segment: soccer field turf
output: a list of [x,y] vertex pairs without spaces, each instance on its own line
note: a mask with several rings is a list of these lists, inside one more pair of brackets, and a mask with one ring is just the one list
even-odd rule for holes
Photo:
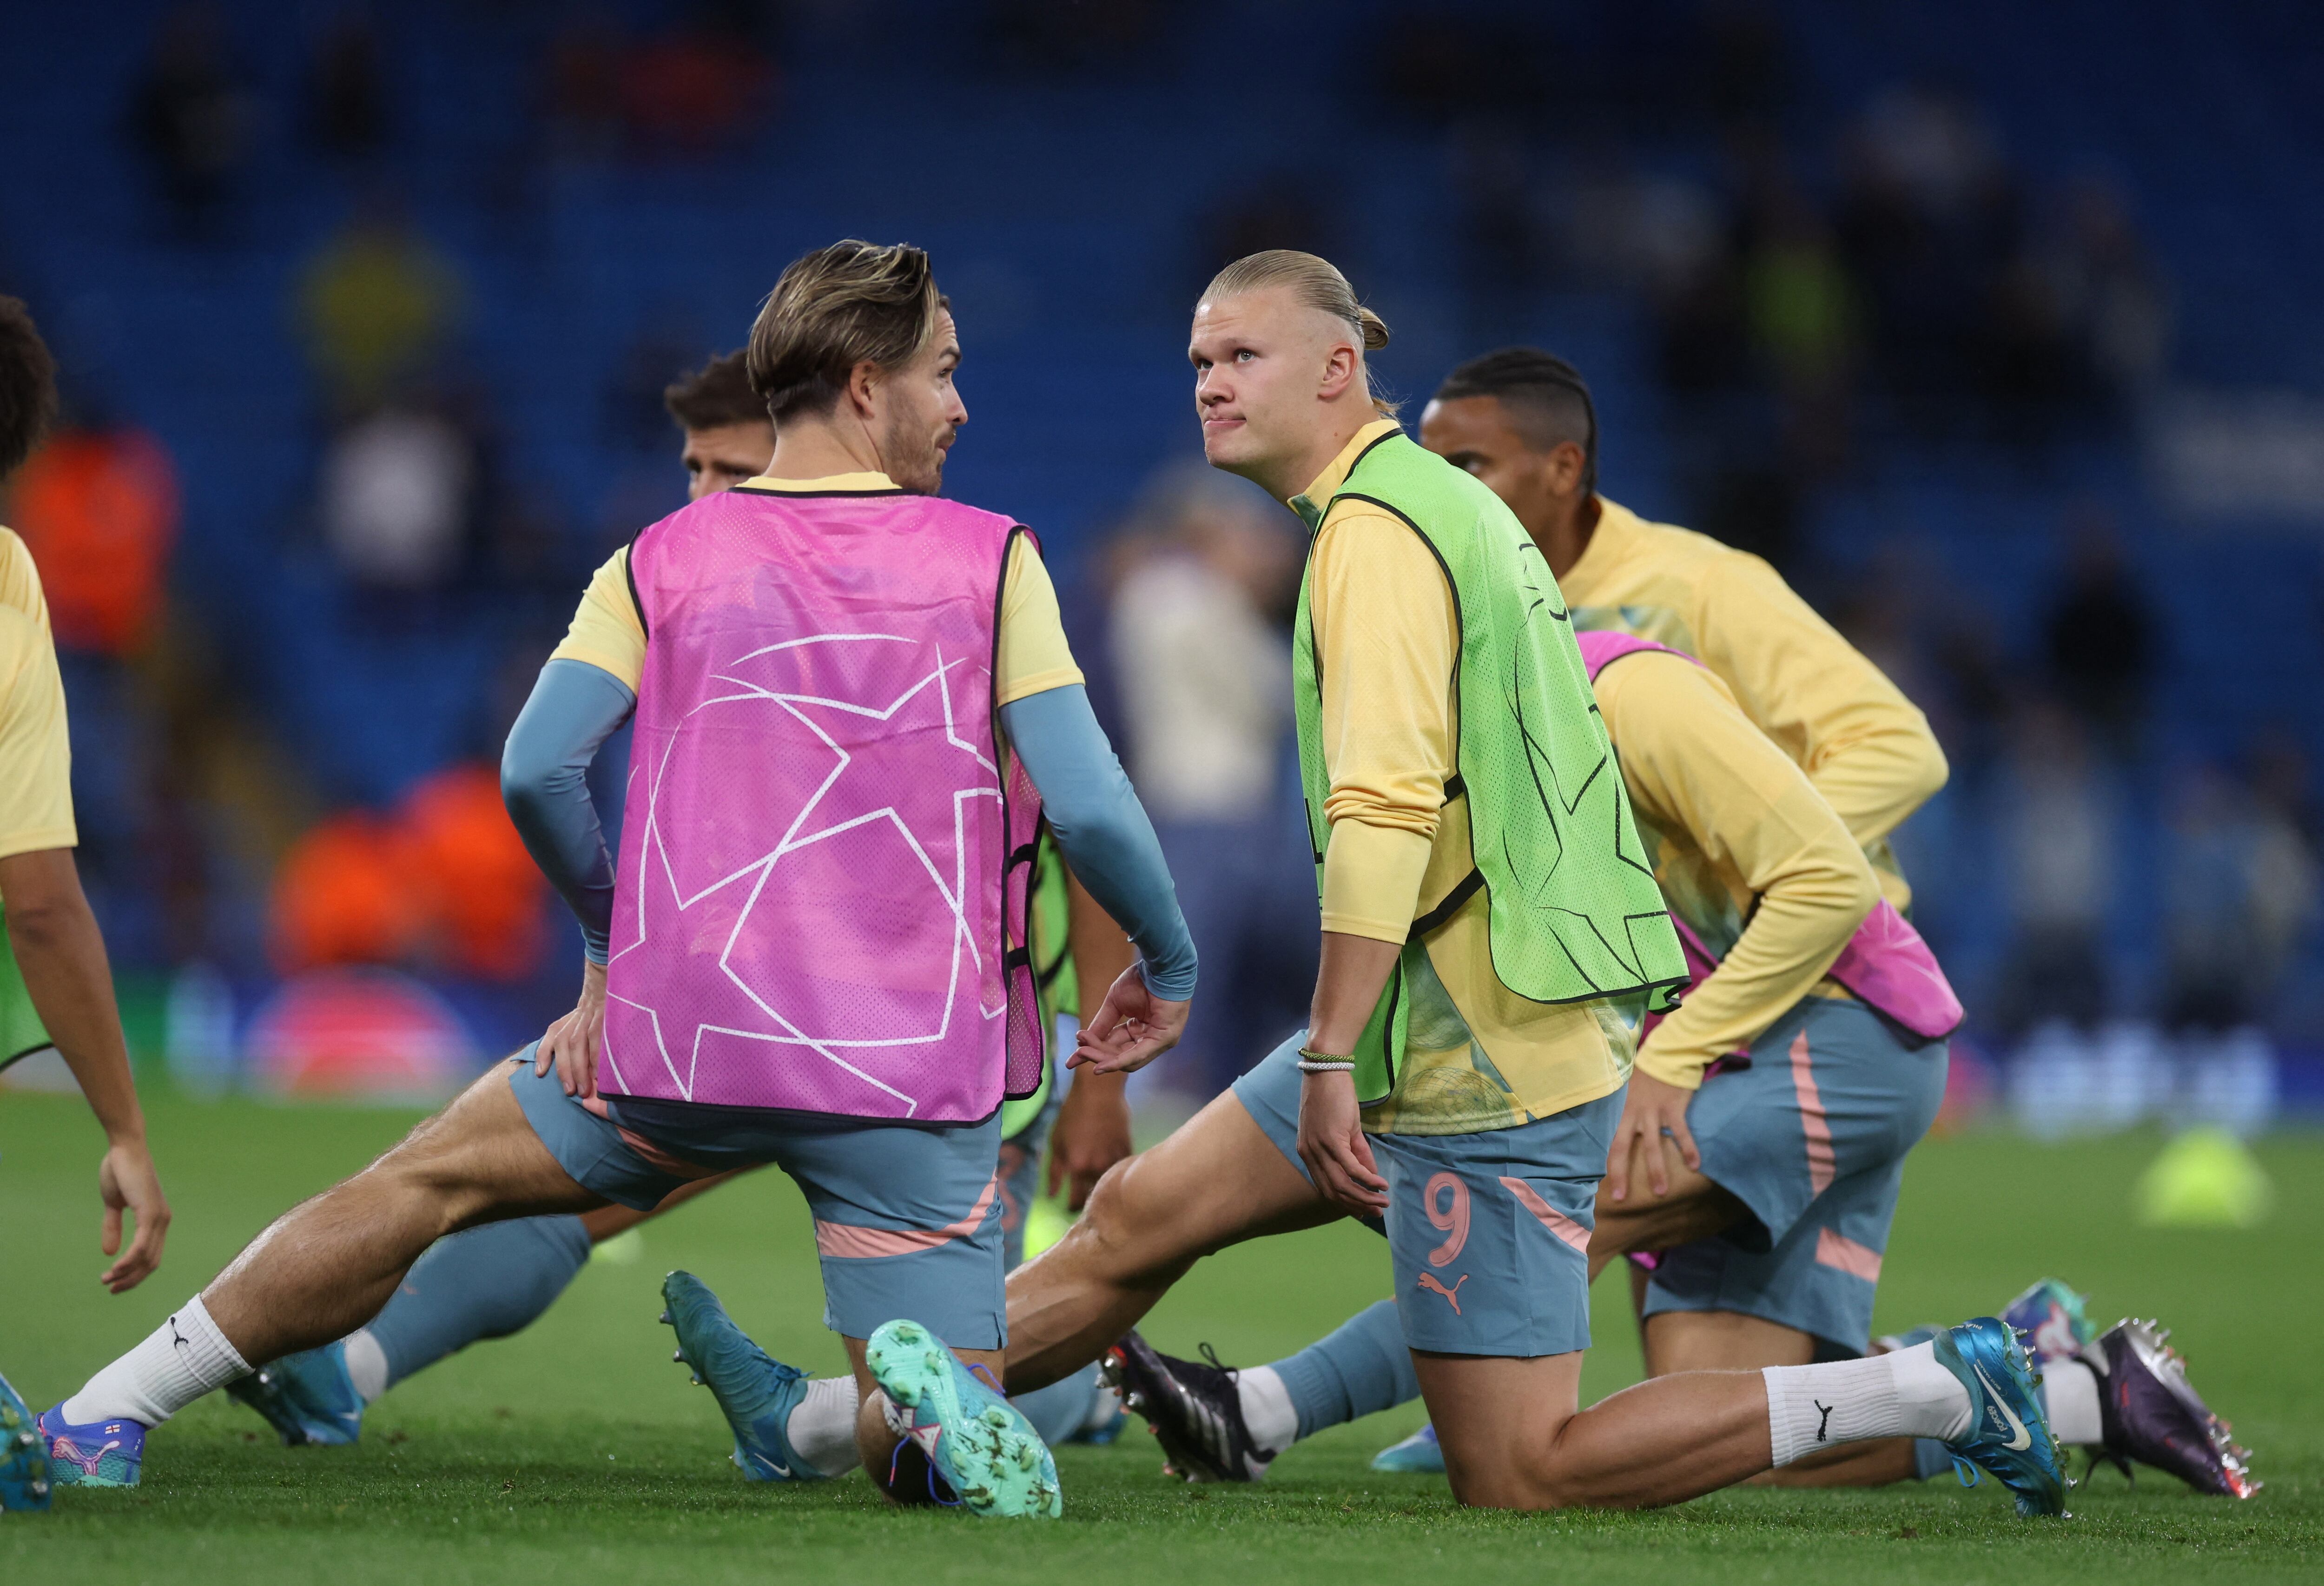
[[[811,1233],[797,1191],[772,1171],[716,1193],[644,1231],[641,1259],[590,1265],[543,1321],[518,1339],[481,1345],[399,1388],[374,1407],[357,1448],[285,1450],[251,1413],[215,1395],[152,1437],[144,1486],[132,1492],[63,1491],[50,1515],[0,1517],[0,1581],[1269,1581],[1587,1580],[1842,1581],[2318,1580],[2324,1570],[2324,1367],[2310,1330],[2324,1295],[2324,1140],[2282,1136],[2260,1150],[2280,1192],[2273,1222],[2258,1232],[2158,1232],[2131,1227],[2125,1210],[2132,1180],[2159,1144],[2153,1135],[2048,1148],[1979,1133],[1929,1142],[1914,1156],[1879,1300],[1882,1328],[1989,1311],[2045,1271],[2091,1292],[2093,1315],[2159,1314],[2190,1357],[2194,1380],[2254,1450],[2266,1490],[2247,1505],[2199,1498],[2152,1471],[2131,1491],[2109,1471],[2074,1495],[2071,1522],[2020,1522],[1995,1482],[1964,1492],[1950,1479],[1860,1494],[1733,1491],[1655,1514],[1517,1516],[1458,1511],[1441,1480],[1378,1476],[1365,1468],[1372,1452],[1420,1424],[1417,1404],[1325,1434],[1290,1452],[1256,1489],[1190,1488],[1162,1480],[1152,1439],[1134,1426],[1114,1448],[1063,1450],[1064,1523],[980,1524],[949,1514],[887,1512],[862,1476],[809,1487],[746,1484],[731,1466],[716,1406],[670,1360],[670,1332],[656,1324],[659,1275],[680,1265],[702,1275],[771,1351],[817,1372],[840,1369],[843,1352],[823,1327]],[[38,1409],[150,1330],[276,1212],[347,1173],[399,1135],[408,1114],[157,1100],[150,1128],[177,1214],[165,1269],[130,1296],[108,1297],[97,1284],[96,1129],[74,1100],[0,1094],[0,1365]],[[1387,1254],[1375,1235],[1347,1226],[1247,1246],[1201,1264],[1147,1323],[1159,1347],[1186,1353],[1206,1339],[1231,1363],[1259,1363],[1306,1342],[1386,1290]],[[1622,1284],[1600,1283],[1585,1400],[1634,1381],[1638,1360]]]

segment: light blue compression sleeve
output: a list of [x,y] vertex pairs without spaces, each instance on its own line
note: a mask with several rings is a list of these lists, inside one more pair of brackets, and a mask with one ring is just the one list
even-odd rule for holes
[[634,694],[612,674],[586,662],[555,659],[546,664],[506,742],[502,765],[502,788],[511,817],[534,860],[580,922],[587,957],[595,964],[606,963],[615,883],[614,869],[586,783],[587,770],[603,743],[627,720],[636,705]]
[[1355,1315],[1334,1332],[1294,1355],[1272,1363],[1297,1411],[1297,1435],[1305,1438],[1324,1428],[1397,1406],[1420,1396],[1416,1375],[1393,1300],[1381,1300]]
[[1195,950],[1154,830],[1091,708],[1084,687],[1071,685],[1037,693],[1001,707],[1002,728],[1042,798],[1047,816],[1071,870],[1107,914],[1121,926],[1142,956],[1147,986],[1157,997],[1181,1001],[1192,996],[1196,978]]
[[521,1331],[549,1308],[588,1259],[592,1242],[579,1215],[551,1215],[488,1223],[438,1240],[416,1263],[368,1329],[387,1360],[390,1387],[478,1340],[504,1337]]

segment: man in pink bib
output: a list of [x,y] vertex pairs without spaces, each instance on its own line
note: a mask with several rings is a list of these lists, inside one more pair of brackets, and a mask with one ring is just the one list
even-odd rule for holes
[[771,1161],[798,1180],[813,1211],[831,1326],[844,1336],[862,1395],[857,1439],[865,1467],[899,1500],[957,1501],[977,1515],[1055,1516],[1061,1505],[1053,1462],[1030,1424],[996,1391],[1006,1328],[998,1166],[1001,1102],[1040,1083],[1044,1038],[1027,964],[1029,860],[1045,815],[1074,873],[1141,953],[1089,1022],[1113,1044],[1080,1060],[1106,1072],[1139,1067],[1177,1039],[1194,982],[1194,954],[1150,827],[1092,715],[1033,538],[1015,521],[937,498],[945,455],[967,413],[953,384],[961,347],[924,252],[848,241],[805,255],[784,272],[752,327],[747,365],[778,430],[767,475],[696,502],[640,532],[622,560],[641,653],[633,659],[562,653],[545,669],[525,715],[578,774],[622,719],[636,721],[619,865],[609,862],[580,774],[542,797],[570,808],[514,811],[541,864],[581,919],[588,954],[579,1003],[532,1048],[483,1079],[370,1169],[285,1215],[155,1334],[42,1419],[60,1437],[100,1431],[142,1448],[144,1430],[258,1363],[341,1336],[374,1315],[415,1258],[446,1232],[511,1216],[657,1203],[687,1182]]

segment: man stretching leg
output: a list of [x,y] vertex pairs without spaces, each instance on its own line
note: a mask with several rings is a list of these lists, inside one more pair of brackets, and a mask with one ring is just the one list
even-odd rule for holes
[[[1087,711],[1029,541],[1010,521],[934,500],[945,453],[966,415],[951,382],[959,345],[923,253],[848,242],[807,255],[784,272],[752,333],[751,373],[779,429],[769,477],[693,505],[641,533],[628,571],[648,647],[621,864],[586,855],[560,890],[598,897],[610,964],[587,966],[577,1008],[507,1070],[488,1074],[368,1170],[282,1217],[161,1330],[41,1419],[51,1446],[105,1447],[74,1479],[124,1485],[136,1480],[145,1430],[262,1360],[338,1338],[375,1314],[414,1259],[444,1233],[508,1216],[659,1204],[680,1183],[774,1159],[800,1182],[816,1215],[830,1323],[844,1336],[862,1394],[858,1450],[876,1475],[908,1440],[974,1514],[1056,1515],[1055,1468],[1029,1426],[970,1373],[1001,1364],[997,1106],[1038,1079],[1034,1000],[1005,923],[1042,788],[1068,861],[1145,956],[1111,991],[1093,1026],[1114,1041],[1099,1067],[1134,1068],[1176,1040],[1194,963],[1151,832]],[[631,707],[615,678],[575,682],[616,699],[604,728]]]
[[[650,1212],[614,1203],[584,1214],[519,1219],[483,1225],[439,1241],[413,1266],[379,1315],[345,1339],[268,1363],[226,1389],[267,1419],[287,1445],[343,1445],[357,1441],[366,1409],[391,1388],[474,1342],[515,1334],[545,1313],[586,1264],[593,1249],[735,1176],[727,1173],[682,1185]],[[672,1312],[698,1324],[704,1336],[684,1342],[714,1388],[753,1404],[763,1434],[737,1449],[736,1463],[753,1479],[835,1474],[854,1463],[852,1379],[834,1379],[820,1387],[754,1350],[738,1361],[715,1341],[725,1315],[706,1290]],[[1051,1070],[1038,1093],[1003,1106],[1001,1186],[1006,1260],[1012,1268],[1022,1255],[1022,1220],[1010,1210],[1032,1199],[1043,1147],[1054,1130],[1060,1161],[1078,1173],[1076,1210],[1099,1175],[1130,1151],[1123,1075],[1081,1073],[1067,1096]],[[560,854],[589,854],[597,844],[591,806],[574,793],[585,785],[589,761],[567,748],[575,728],[547,706],[564,699],[584,707],[578,739],[586,744],[603,689],[554,687],[511,735],[503,764],[503,784],[516,825],[555,874],[571,873]],[[766,474],[776,446],[773,424],[738,351],[718,355],[667,388],[664,403],[681,433],[687,499],[696,502]],[[1046,1020],[1077,1010],[1073,946],[1089,958],[1088,982],[1099,994],[1134,957],[1121,934],[1068,875],[1047,836],[1037,861],[1034,966]],[[629,593],[627,546],[598,569],[549,665],[583,667],[611,675],[633,697],[643,671],[646,639]],[[1048,1442],[1106,1424],[1113,1397],[1091,1370],[1019,1405]],[[779,1429],[792,1408],[811,1393],[850,1406],[850,1422],[807,1457],[781,1444]],[[585,950],[595,964],[607,954],[602,933],[586,931]],[[586,918],[595,915],[586,889],[574,897]]]

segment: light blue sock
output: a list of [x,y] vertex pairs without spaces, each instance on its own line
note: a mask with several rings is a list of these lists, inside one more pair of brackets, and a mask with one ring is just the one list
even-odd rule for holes
[[554,1302],[588,1259],[592,1244],[579,1215],[530,1217],[487,1224],[438,1240],[415,1263],[390,1301],[366,1328],[385,1356],[389,1387],[480,1339],[504,1337],[526,1327]]
[[1913,1440],[1915,1480],[1925,1480],[1951,1471],[1954,1467],[1950,1450],[1943,1442],[1934,1439],[1923,1437]]
[[1102,1390],[1099,1366],[1094,1363],[1043,1388],[1010,1397],[1010,1403],[1029,1420],[1045,1443],[1054,1447],[1069,1441],[1090,1422],[1098,1393]]
[[1418,1398],[1418,1384],[1393,1300],[1381,1300],[1355,1315],[1325,1338],[1272,1366],[1288,1391],[1298,1419],[1297,1434],[1303,1439],[1322,1429]]

